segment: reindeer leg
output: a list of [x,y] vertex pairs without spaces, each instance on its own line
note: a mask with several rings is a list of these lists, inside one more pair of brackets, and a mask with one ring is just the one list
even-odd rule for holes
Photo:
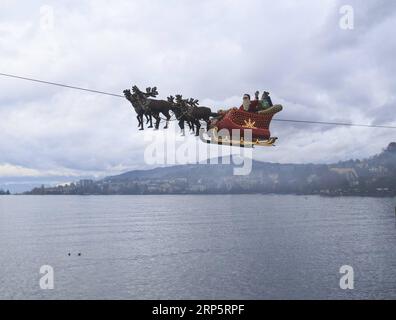
[[136,117],[138,121],[138,127],[140,127],[139,131],[140,130],[142,130],[141,127],[142,127],[142,123],[141,119],[139,115],[136,116],[138,117]]
[[192,120],[190,122],[191,127],[190,128],[190,133],[193,134],[195,133],[195,122],[196,121]]
[[185,136],[184,122],[185,121],[181,119],[180,121],[179,119],[179,123],[178,123],[182,133],[182,136]]
[[164,129],[167,129],[168,127],[169,122],[170,118],[170,115],[168,111],[165,115],[166,117],[166,126],[165,124]]
[[199,133],[201,125],[199,121],[200,120],[196,120],[196,124],[195,122],[196,126],[196,134],[194,135],[199,136]]
[[194,129],[193,125],[190,120],[186,120],[187,124],[188,124],[189,130],[190,132],[194,131]]
[[139,115],[138,118],[139,116],[140,129],[138,130],[144,130],[143,119],[143,115]]
[[152,116],[150,113],[149,116],[150,126],[147,128],[153,128],[152,120]]
[[160,119],[161,121],[159,114],[153,114],[153,116],[156,120],[155,126],[155,130],[158,130],[159,129]]

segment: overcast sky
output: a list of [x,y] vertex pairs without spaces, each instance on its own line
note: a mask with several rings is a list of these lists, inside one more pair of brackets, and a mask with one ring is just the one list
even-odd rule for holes
[[[396,83],[396,41],[394,35],[396,27],[396,1],[342,1],[329,0],[315,1],[212,0],[204,1],[32,1],[26,2],[2,0],[0,4],[0,72],[32,77],[121,94],[124,89],[136,84],[141,87],[157,86],[162,99],[177,93],[196,98],[214,110],[240,105],[242,93],[265,89],[271,92],[273,101],[284,105],[284,111],[277,118],[396,125],[395,101]],[[88,176],[100,177],[132,169],[150,167],[144,159],[146,144],[143,137],[151,132],[138,132],[135,114],[129,103],[123,99],[0,77],[0,185],[17,181],[63,180]],[[310,162],[322,163],[370,156],[379,152],[390,142],[396,140],[396,130],[322,126],[273,122],[271,132],[280,138],[276,148],[255,148],[254,159],[262,161],[303,163]],[[340,29],[340,7],[350,4],[354,10],[354,29]],[[192,135],[189,143],[197,141]]]

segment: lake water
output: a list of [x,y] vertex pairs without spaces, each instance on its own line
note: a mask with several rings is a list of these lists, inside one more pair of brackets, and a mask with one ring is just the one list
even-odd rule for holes
[[[396,298],[396,242],[395,199],[357,198],[326,198],[314,196],[242,195],[184,196],[0,196],[0,299],[267,299],[321,299]],[[42,265],[53,266],[55,286],[54,290],[42,290],[39,285],[40,275],[39,270]],[[343,264],[354,267],[354,290],[341,290],[339,284],[341,275],[338,271]]]

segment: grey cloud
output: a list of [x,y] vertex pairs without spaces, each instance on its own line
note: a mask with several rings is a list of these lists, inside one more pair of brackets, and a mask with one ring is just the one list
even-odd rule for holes
[[[1,3],[0,42],[0,72],[7,72],[117,93],[136,84],[142,87],[157,85],[162,98],[177,93],[197,98],[216,109],[239,104],[242,93],[266,89],[270,90],[274,100],[286,106],[279,118],[374,123],[378,124],[396,122],[396,117],[390,114],[394,105],[396,63],[393,59],[396,41],[389,36],[396,24],[395,4],[389,1],[349,1],[355,9],[356,30],[344,31],[338,27],[340,1],[284,1],[277,3],[266,1],[119,1],[115,4],[102,0],[71,5],[65,1],[52,2],[32,1],[18,8],[10,0]],[[126,100],[1,78],[0,113],[0,162],[46,171],[68,169],[89,174],[109,173],[118,168],[145,168],[143,154],[145,145],[141,132],[137,132],[135,114]],[[255,151],[255,158],[264,161],[295,162],[328,162],[353,157],[367,156],[376,152],[393,139],[393,132],[273,122],[272,131],[280,137],[278,148]],[[54,31],[40,30],[40,5],[53,5],[55,15]],[[366,144],[374,138],[382,145]]]

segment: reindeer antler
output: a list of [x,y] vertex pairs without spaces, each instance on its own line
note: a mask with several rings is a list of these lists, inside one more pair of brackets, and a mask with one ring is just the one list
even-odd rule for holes
[[152,87],[154,88],[149,87],[145,89],[147,90],[146,91],[145,95],[148,97],[156,97],[158,94],[157,87]]
[[197,107],[199,104],[199,100],[192,98],[191,98],[185,102],[189,103],[188,104],[194,107]]
[[132,86],[132,91],[136,94],[142,93],[142,91],[135,85]]

